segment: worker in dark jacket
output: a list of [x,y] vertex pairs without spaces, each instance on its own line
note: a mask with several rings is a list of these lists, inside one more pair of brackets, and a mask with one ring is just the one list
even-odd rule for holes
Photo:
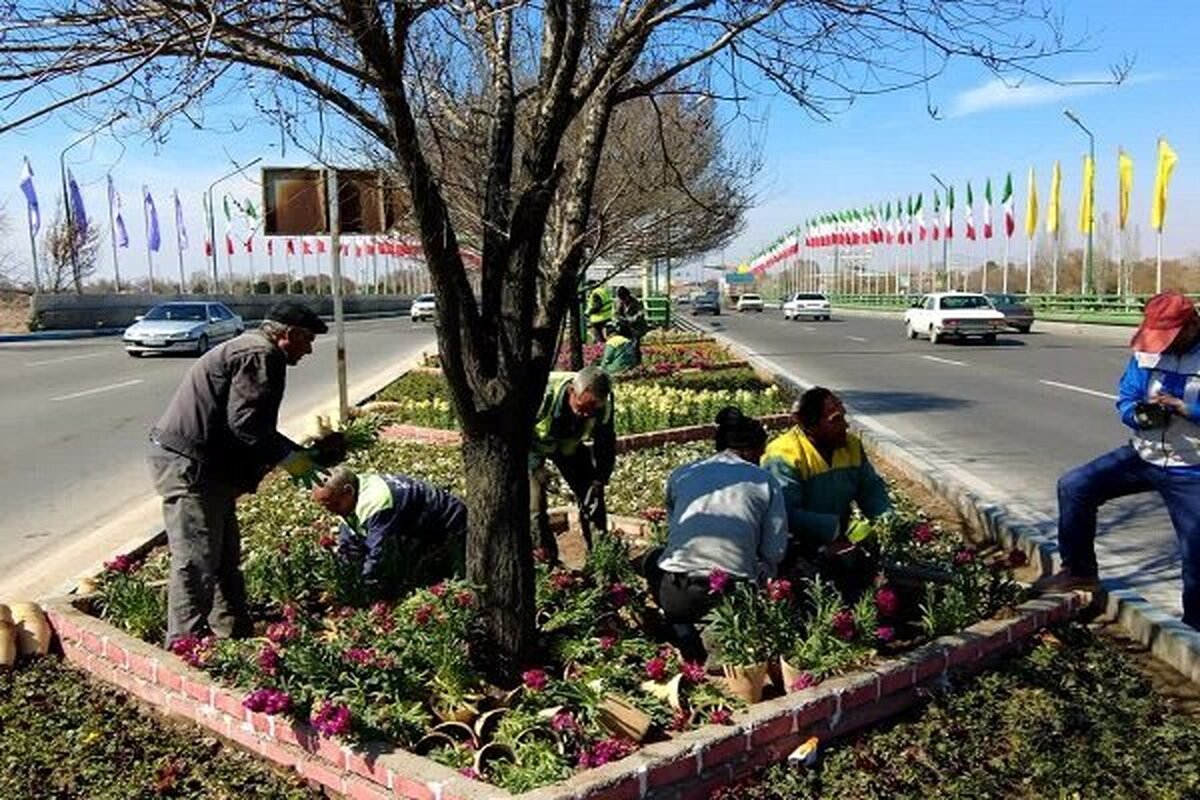
[[161,496],[171,562],[168,584],[168,645],[180,638],[210,631],[221,637],[241,637],[251,633],[240,561],[240,542],[234,502],[240,494],[254,492],[262,478],[278,464],[297,477],[316,470],[315,452],[300,447],[277,430],[278,414],[285,387],[285,371],[312,351],[313,337],[328,330],[324,322],[306,306],[287,302],[274,305],[259,329],[244,333],[201,356],[190,369],[152,433],[148,462],[156,489]]
[[[467,511],[464,501],[449,492],[409,476],[368,473],[357,474],[346,467],[336,467],[312,491],[312,498],[328,511],[342,517],[338,542],[338,554],[358,565],[363,579],[380,594],[394,597],[404,586],[386,584],[401,573],[430,582],[464,572]],[[391,557],[404,563],[387,563]]]

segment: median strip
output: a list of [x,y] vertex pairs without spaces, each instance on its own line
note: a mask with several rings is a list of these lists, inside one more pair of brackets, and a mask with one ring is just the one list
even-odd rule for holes
[[130,380],[69,394],[51,398],[52,402],[64,401],[106,392],[143,383],[143,379],[134,379]]
[[1086,388],[1064,383],[1048,380],[1039,380],[1040,383],[1046,385],[1093,396],[1109,400],[1116,400],[1118,396]]

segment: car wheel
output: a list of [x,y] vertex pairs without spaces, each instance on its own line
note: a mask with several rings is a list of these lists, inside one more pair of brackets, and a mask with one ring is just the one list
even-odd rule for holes
[[1032,328],[1032,324],[1021,326],[1016,329],[1021,333],[1028,334]]
[[939,342],[939,335],[937,331],[932,327],[930,327],[928,335],[930,344],[933,345],[937,345]]
[[209,348],[209,339],[207,335],[201,335],[197,341],[197,356],[207,352]]
[[908,339],[913,340],[918,339],[918,334],[916,330],[910,324],[906,323],[906,334]]
[[139,351],[132,351],[126,350],[128,355],[133,358],[141,358],[143,355],[143,353]]

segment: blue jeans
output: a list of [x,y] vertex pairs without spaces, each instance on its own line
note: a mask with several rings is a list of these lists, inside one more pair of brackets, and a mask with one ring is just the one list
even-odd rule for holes
[[1058,542],[1064,564],[1074,575],[1094,578],[1098,573],[1094,542],[1096,536],[1098,508],[1110,500],[1153,490],[1158,492],[1165,502],[1177,536],[1182,557],[1182,591],[1183,622],[1200,630],[1200,471],[1169,469],[1149,464],[1139,457],[1131,446],[1125,445],[1066,473],[1058,481],[1059,520],[1058,525]]

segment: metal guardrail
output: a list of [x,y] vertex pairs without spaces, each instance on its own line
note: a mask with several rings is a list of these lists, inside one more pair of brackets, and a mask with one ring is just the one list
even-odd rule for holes
[[671,319],[671,308],[670,297],[663,295],[649,295],[642,299],[647,322],[655,327],[669,327]]
[[[1038,312],[1048,317],[1061,316],[1067,317],[1133,319],[1140,317],[1145,304],[1152,295],[1068,295],[1032,294],[1027,296],[1018,294]],[[830,301],[839,305],[886,309],[902,309],[910,307],[922,295],[872,294],[830,294]],[[1191,298],[1200,303],[1200,294],[1191,294]]]

